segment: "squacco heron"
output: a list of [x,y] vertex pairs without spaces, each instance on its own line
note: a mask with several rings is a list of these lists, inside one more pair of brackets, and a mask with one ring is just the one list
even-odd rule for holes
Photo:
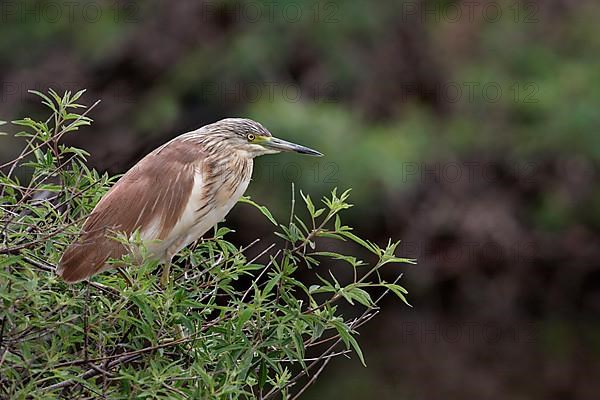
[[167,281],[172,258],[182,249],[198,239],[224,218],[244,193],[251,179],[254,158],[261,155],[288,151],[317,156],[323,155],[312,149],[276,138],[258,122],[248,119],[229,118],[202,127],[194,131],[180,135],[148,154],[129,170],[106,194],[95,207],[85,222],[78,239],[68,247],[61,258],[57,272],[65,281],[71,283],[81,281],[115,266],[109,259],[119,259],[128,252],[128,247],[114,238],[116,232],[125,234],[127,238],[137,232],[149,256],[162,262],[165,266],[161,280],[164,285]]

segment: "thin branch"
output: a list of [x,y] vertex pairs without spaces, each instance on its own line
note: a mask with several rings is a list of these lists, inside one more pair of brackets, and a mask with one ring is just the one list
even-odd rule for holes
[[12,247],[7,247],[0,250],[0,254],[11,254],[21,250],[29,248],[39,243],[44,242],[63,232],[72,226],[78,223],[86,217],[79,220],[73,221],[65,225],[51,233],[43,236],[35,240]]
[[[91,368],[84,373],[79,375],[77,379],[70,379],[42,388],[47,391],[50,391],[63,388],[63,389],[79,383],[78,380],[86,380],[101,374],[107,372],[100,367],[96,365]],[[141,354],[134,354],[120,357],[115,360],[111,361],[108,365],[107,369],[109,370],[121,364],[133,361],[141,357]]]
[[330,361],[331,361],[332,357],[327,357],[319,369],[303,387],[298,392],[291,400],[295,400],[299,398],[305,391],[309,387],[314,383],[323,371]]

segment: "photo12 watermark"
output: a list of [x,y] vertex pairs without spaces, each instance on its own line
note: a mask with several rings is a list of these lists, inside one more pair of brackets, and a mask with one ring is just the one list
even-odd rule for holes
[[[209,102],[240,103],[254,103],[265,102],[272,103],[281,101],[289,103],[309,102],[320,103],[338,103],[340,99],[340,86],[334,82],[327,82],[303,85],[290,82],[261,81],[259,82],[207,82],[200,84],[195,92],[200,99]],[[75,92],[81,88],[88,86],[89,82],[68,81],[64,82],[54,81],[35,82],[25,81],[1,81],[0,86],[0,103],[19,102],[31,100],[29,90],[35,90],[43,92],[50,88],[58,92],[70,91]],[[133,103],[135,99],[135,94],[130,86],[124,83],[115,83],[97,93],[102,100],[120,103]]]
[[468,265],[480,263],[483,257],[496,260],[507,260],[514,263],[529,262],[539,249],[538,243],[531,241],[521,241],[502,244],[497,243],[490,240],[453,242],[452,247],[448,246],[444,251],[432,251],[430,243],[409,240],[402,240],[402,255],[408,258],[418,259],[420,265]]
[[409,1],[402,2],[400,8],[401,9],[400,16],[402,22],[408,22],[416,19],[423,23],[475,23],[481,21],[488,23],[495,23],[504,20],[510,21],[516,23],[535,23],[539,22],[539,15],[540,7],[537,1],[527,0],[495,1],[471,0],[467,0],[456,2],[443,2]]
[[410,82],[400,83],[401,101],[406,101],[418,95],[425,95],[440,102],[447,103],[500,103],[502,100],[517,103],[538,103],[540,88],[538,84],[530,81],[526,82],[505,82],[503,83],[491,81],[453,81],[449,82],[442,82],[430,84],[423,84]]
[[503,167],[503,173],[499,175],[497,163],[493,162],[471,161],[450,161],[448,162],[402,162],[399,166],[400,181],[403,183],[417,183],[421,184],[442,183],[448,183],[452,184],[461,183],[467,183],[471,184],[480,182],[487,183],[494,183],[504,180],[506,174],[510,175],[514,179],[523,183],[534,183],[539,177],[541,167],[536,161],[520,161],[509,163]]
[[318,184],[325,184],[334,185],[339,183],[340,179],[340,169],[338,164],[334,162],[321,160],[313,161],[308,163],[286,162],[282,162],[271,160],[267,160],[257,164],[254,170],[253,177],[253,182],[271,184],[275,182],[295,182],[302,181]]
[[339,2],[331,1],[308,1],[279,2],[274,0],[260,1],[254,0],[234,2],[213,1],[203,1],[201,5],[201,15],[204,22],[212,21],[218,17],[224,18],[237,23],[280,23],[293,24],[302,22],[332,24],[340,23],[342,16],[341,8]]
[[76,23],[97,23],[108,20],[114,23],[135,23],[140,22],[142,13],[139,3],[132,1],[84,1],[62,0],[36,1],[4,0],[0,2],[0,23],[42,23],[53,24]]
[[215,101],[241,103],[252,103],[265,102],[272,103],[278,101],[283,101],[289,103],[307,102],[330,103],[337,103],[340,99],[340,86],[334,82],[326,82],[314,84],[302,85],[290,82],[262,81],[258,82],[206,82],[201,85],[198,92],[201,98],[208,101]]
[[427,345],[444,344],[492,345],[511,344],[529,344],[538,342],[538,330],[535,324],[527,323],[516,325],[504,325],[477,321],[443,322],[418,320],[416,321],[402,321],[400,324],[399,339],[402,344],[418,343]]

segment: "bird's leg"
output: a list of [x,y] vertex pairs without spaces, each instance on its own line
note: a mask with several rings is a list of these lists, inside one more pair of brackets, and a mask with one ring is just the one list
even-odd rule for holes
[[180,247],[179,247],[182,239],[180,238],[179,240],[174,242],[171,246],[167,248],[165,253],[164,258],[162,258],[164,265],[162,274],[161,279],[161,287],[166,288],[169,282],[169,278],[171,265],[173,259]]
[[133,283],[131,279],[127,274],[123,268],[117,267],[116,269],[119,274],[124,279],[126,283],[129,287],[133,287]]
[[[166,289],[169,283],[170,268],[172,263],[172,257],[169,257],[167,262],[165,260],[160,282],[163,289]],[[184,334],[183,327],[179,324],[175,324],[175,338],[178,340],[183,338]]]
[[160,282],[161,282],[161,287],[166,288],[169,282],[170,269],[171,265],[171,259],[170,259],[164,263],[163,269]]

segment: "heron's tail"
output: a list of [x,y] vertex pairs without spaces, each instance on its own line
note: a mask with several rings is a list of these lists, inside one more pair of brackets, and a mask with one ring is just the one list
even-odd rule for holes
[[121,258],[126,249],[123,245],[101,234],[84,234],[81,238],[73,243],[66,249],[61,258],[58,266],[56,272],[66,283],[74,283],[85,280],[93,275],[111,267],[105,263],[110,258]]
[[80,242],[75,242],[68,247],[61,258],[56,272],[66,283],[75,283],[86,279],[94,274],[95,266],[93,261],[94,253],[90,246]]

